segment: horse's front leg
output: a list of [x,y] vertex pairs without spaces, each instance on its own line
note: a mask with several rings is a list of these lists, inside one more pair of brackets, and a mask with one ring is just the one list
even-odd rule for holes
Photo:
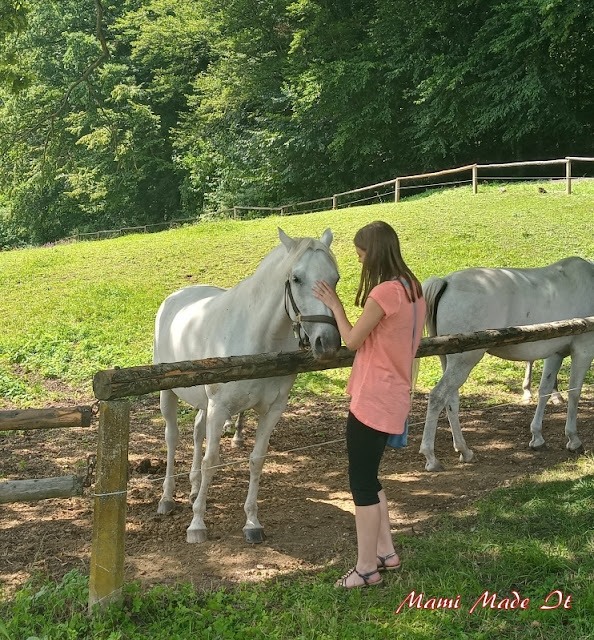
[[200,487],[193,505],[193,518],[187,530],[187,543],[198,543],[207,541],[207,529],[204,521],[207,493],[218,464],[220,460],[220,441],[225,421],[231,417],[225,408],[216,406],[209,402],[206,418],[206,450],[202,462]]
[[286,406],[287,397],[273,405],[266,414],[259,415],[258,426],[256,431],[254,448],[250,456],[250,479],[248,493],[244,508],[246,515],[246,523],[243,529],[245,540],[249,543],[261,543],[264,539],[263,528],[258,519],[257,513],[258,509],[257,500],[260,482],[265,456],[267,452],[272,431],[278,422]]
[[199,492],[201,481],[201,472],[202,450],[206,429],[206,422],[207,410],[199,410],[195,418],[193,434],[194,445],[193,454],[193,460],[190,475],[191,490],[190,497],[190,503],[194,502]]
[[583,453],[583,447],[577,431],[577,414],[579,401],[585,375],[591,365],[592,361],[591,352],[572,355],[570,374],[565,432],[568,439],[566,447],[569,451],[576,453]]
[[542,434],[542,424],[545,408],[555,384],[557,375],[564,357],[556,353],[544,360],[543,371],[539,388],[539,394],[537,406],[530,428],[532,436],[529,446],[534,450],[538,450],[546,448],[546,444]]
[[167,459],[166,474],[163,486],[163,493],[159,503],[157,513],[162,515],[169,513],[174,510],[175,506],[174,498],[175,484],[175,454],[179,439],[179,432],[177,420],[177,411],[178,399],[175,393],[170,390],[165,390],[160,392],[160,408],[165,421],[165,438],[167,450]]

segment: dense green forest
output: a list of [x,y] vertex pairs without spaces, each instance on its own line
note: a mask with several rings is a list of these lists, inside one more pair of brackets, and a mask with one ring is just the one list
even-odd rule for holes
[[237,204],[272,205],[319,197],[393,177],[468,163],[556,158],[568,155],[594,155],[594,0],[458,0],[454,2],[390,0],[0,0],[0,248],[55,240],[75,232],[158,222]]

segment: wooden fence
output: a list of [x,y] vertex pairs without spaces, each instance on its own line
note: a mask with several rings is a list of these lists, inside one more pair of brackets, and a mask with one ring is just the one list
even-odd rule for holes
[[478,194],[479,177],[479,171],[491,169],[527,167],[534,166],[565,165],[564,177],[566,188],[566,192],[569,196],[572,191],[572,163],[579,162],[594,162],[594,157],[576,157],[572,156],[561,159],[487,164],[472,164],[450,169],[427,173],[399,177],[372,185],[340,193],[334,195],[332,208],[336,210],[339,206],[339,198],[350,195],[360,194],[366,191],[375,191],[388,187],[394,187],[394,202],[400,202],[403,183],[423,180],[429,178],[440,178],[447,175],[462,173],[470,173],[469,181],[472,185],[473,194]]
[[[90,407],[75,407],[77,408],[32,409],[28,410],[0,411],[0,430],[24,430],[75,427],[90,427],[92,412]],[[61,476],[57,477],[26,480],[19,480],[7,481],[0,483],[0,504],[11,502],[26,502],[52,498],[63,498],[82,495],[83,489],[83,478],[79,476]]]
[[[316,199],[273,207],[238,205],[225,209],[200,213],[196,217],[131,227],[84,233],[80,233],[60,241],[64,242],[87,239],[105,239],[133,233],[144,233],[163,230],[185,224],[194,224],[200,221],[225,217],[232,217],[236,219],[247,218],[251,212],[261,212],[276,213],[282,216],[331,209],[335,210],[343,206],[351,206],[353,202],[340,205],[340,200],[348,196],[372,192],[376,192],[364,201],[385,196],[377,193],[379,189],[390,187],[395,202],[400,202],[403,189],[446,185],[439,182],[433,185],[414,185],[404,186],[404,183],[412,183],[429,178],[440,178],[450,175],[468,173],[469,179],[461,181],[471,183],[473,194],[478,194],[479,179],[487,179],[485,175],[479,176],[479,171],[504,168],[536,167],[561,165],[565,167],[564,176],[566,194],[570,195],[572,191],[572,163],[594,162],[594,157],[585,157],[569,156],[561,159],[485,164],[471,164],[455,168],[426,173],[398,177],[382,182]],[[506,179],[489,176],[489,179]],[[314,209],[311,205],[318,205]]]
[[[275,353],[219,358],[100,371],[95,375],[93,383],[94,393],[100,401],[100,414],[97,459],[97,479],[94,495],[94,515],[88,611],[119,598],[123,584],[127,481],[127,463],[130,415],[130,403],[123,398],[167,389],[225,382],[235,380],[278,376],[302,372],[346,367],[352,364],[354,353],[342,347],[334,359],[323,361],[314,360],[309,351]],[[440,336],[422,339],[417,353],[417,358],[540,340],[594,331],[594,316],[551,323],[482,331],[477,333]]]

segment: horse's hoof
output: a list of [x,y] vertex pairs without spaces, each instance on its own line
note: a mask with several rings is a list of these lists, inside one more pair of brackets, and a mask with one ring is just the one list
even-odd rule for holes
[[533,445],[531,444],[529,445],[532,450],[536,452],[541,451],[547,450],[547,445],[548,444],[544,443],[540,445]]
[[176,504],[174,501],[165,501],[161,500],[158,505],[157,513],[160,515],[167,515],[175,510]]
[[440,472],[444,471],[444,468],[442,464],[438,461],[434,462],[436,463],[426,463],[425,468],[426,471],[431,472]]
[[254,544],[261,544],[264,540],[264,533],[262,528],[252,528],[250,529],[244,528],[244,536],[247,543]]
[[578,455],[581,455],[585,452],[585,448],[581,444],[575,449],[570,449],[568,446],[567,448],[570,453]]
[[202,543],[207,541],[207,529],[191,529],[187,528],[187,543],[191,544]]
[[471,451],[467,454],[461,453],[459,459],[460,463],[475,463],[477,460],[475,454]]
[[234,438],[232,441],[232,447],[238,449],[240,449],[244,447],[244,441],[242,440],[237,440],[237,442]]

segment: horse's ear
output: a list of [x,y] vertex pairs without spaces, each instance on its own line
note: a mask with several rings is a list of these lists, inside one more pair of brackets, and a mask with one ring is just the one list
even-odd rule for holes
[[328,247],[330,247],[331,244],[333,240],[333,235],[332,230],[329,228],[324,231],[320,241]]
[[291,238],[279,227],[278,232],[279,238],[282,244],[286,247],[287,251],[291,251],[295,245],[295,241]]

